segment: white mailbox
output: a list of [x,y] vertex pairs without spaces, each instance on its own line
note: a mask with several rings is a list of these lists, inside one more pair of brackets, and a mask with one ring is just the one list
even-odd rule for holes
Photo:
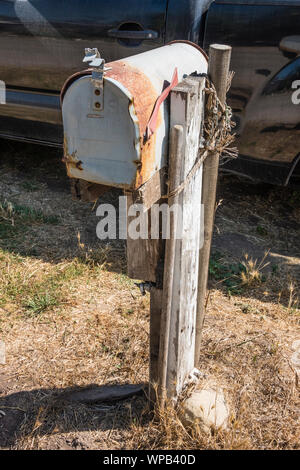
[[69,176],[93,183],[132,190],[137,189],[152,177],[155,172],[166,165],[168,146],[169,122],[169,103],[166,99],[170,90],[187,75],[194,73],[201,74],[207,72],[207,56],[196,44],[184,41],[177,41],[163,47],[104,65],[104,61],[96,49],[87,49],[84,61],[90,62],[90,68],[71,76],[63,87],[61,96],[64,131],[64,160]]

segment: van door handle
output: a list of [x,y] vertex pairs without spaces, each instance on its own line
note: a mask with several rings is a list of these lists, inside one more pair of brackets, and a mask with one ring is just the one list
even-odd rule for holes
[[296,36],[290,36],[284,37],[281,41],[279,46],[281,50],[288,52],[297,53],[295,54],[300,54],[300,36],[294,35]]
[[159,37],[159,33],[157,31],[149,30],[128,30],[112,29],[107,31],[107,33],[109,37],[111,37],[121,39],[131,39],[140,40],[151,39],[155,39]]

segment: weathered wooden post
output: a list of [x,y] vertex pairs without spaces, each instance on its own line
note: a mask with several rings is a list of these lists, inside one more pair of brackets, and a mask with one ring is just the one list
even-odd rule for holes
[[[159,364],[159,375],[156,377],[159,384],[159,388],[158,392],[160,400],[160,404],[163,405],[166,397],[167,376],[168,364],[169,341],[170,337],[171,317],[171,295],[173,284],[174,269],[167,269],[174,266],[176,244],[175,239],[176,222],[173,217],[170,221],[170,242],[166,244],[165,261],[166,271],[164,281],[164,288],[165,300],[163,313],[160,324],[160,338],[158,351],[160,351]],[[181,164],[180,160],[183,149],[183,127],[180,125],[175,125],[170,131],[169,172],[169,192],[172,194],[180,184]],[[169,207],[178,202],[178,195],[169,196]],[[164,300],[163,295],[161,298],[161,309]]]
[[201,237],[201,208],[202,156],[198,154],[200,146],[204,111],[204,99],[205,77],[188,77],[172,91],[171,96],[170,126],[171,132],[169,159],[169,187],[168,204],[170,210],[175,204],[175,211],[171,220],[170,236],[166,241],[163,293],[159,358],[159,402],[162,407],[167,399],[176,399],[181,392],[188,376],[194,370],[194,358],[199,252]]
[[[204,320],[206,293],[208,277],[210,252],[214,221],[219,163],[219,152],[209,153],[209,157],[205,159],[203,166],[202,197],[202,202],[204,210],[204,240],[203,245],[200,251],[199,262],[198,296],[197,307],[196,336],[195,355],[195,365],[198,365],[200,353],[201,334]],[[229,71],[231,55],[231,47],[226,45],[220,45],[216,44],[209,47],[209,58],[208,73],[214,85],[219,99],[223,106],[225,103],[228,86]]]

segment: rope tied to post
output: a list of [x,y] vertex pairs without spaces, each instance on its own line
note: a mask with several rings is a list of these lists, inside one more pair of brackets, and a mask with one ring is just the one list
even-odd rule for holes
[[[204,146],[207,151],[214,153],[219,153],[221,159],[230,159],[238,157],[238,151],[236,147],[231,147],[231,145],[235,139],[235,134],[232,134],[232,130],[236,125],[234,121],[232,121],[232,108],[225,103],[224,106],[220,101],[213,83],[209,78],[206,78],[206,82],[205,93],[207,96],[205,108],[204,131],[204,137],[205,141]],[[227,91],[229,90],[234,73],[232,72],[228,76]]]
[[[201,140],[201,147],[199,148],[198,155],[192,167],[184,181],[174,190],[168,193],[167,198],[174,197],[181,193],[185,187],[194,176],[201,166],[206,158],[213,154],[218,153],[223,164],[229,160],[238,157],[238,149],[231,146],[235,139],[235,135],[232,131],[236,124],[232,119],[232,110],[227,104],[223,105],[218,98],[216,90],[212,82],[206,74],[206,84],[204,91],[206,96],[203,129],[202,127],[203,136]],[[234,73],[232,72],[228,76],[227,91],[229,90]]]

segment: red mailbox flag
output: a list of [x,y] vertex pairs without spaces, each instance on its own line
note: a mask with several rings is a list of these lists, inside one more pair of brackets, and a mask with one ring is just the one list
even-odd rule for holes
[[148,140],[155,131],[156,130],[157,120],[159,109],[161,105],[165,100],[168,96],[172,89],[177,86],[178,82],[178,73],[177,66],[174,71],[172,80],[170,84],[162,93],[157,100],[150,119],[147,126],[146,133],[146,139]]

